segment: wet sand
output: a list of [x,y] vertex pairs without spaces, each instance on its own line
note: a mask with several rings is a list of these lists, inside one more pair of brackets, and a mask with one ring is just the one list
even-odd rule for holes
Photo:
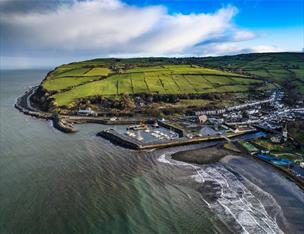
[[[273,214],[274,207],[279,204],[281,211],[277,216],[277,222],[281,228],[286,233],[304,233],[304,191],[286,177],[280,173],[273,167],[262,162],[257,161],[247,157],[231,156],[227,156],[219,161],[225,165],[225,166],[241,176],[243,178],[245,178],[244,183],[249,190],[253,183],[272,196],[276,202],[264,202],[263,206],[264,206],[268,213]],[[263,203],[264,199],[261,197],[260,201]],[[260,194],[254,194],[259,198]]]
[[216,145],[218,146],[214,146],[201,149],[190,150],[182,151],[172,154],[172,159],[185,162],[191,163],[202,164],[206,164],[218,162],[219,160],[228,155],[231,155],[231,151],[225,149],[220,145]]
[[[304,233],[304,223],[303,219],[304,215],[304,191],[288,178],[288,176],[281,173],[270,165],[264,163],[256,160],[248,156],[242,156],[238,155],[234,152],[225,149],[220,145],[199,149],[183,151],[172,154],[172,159],[189,163],[202,164],[202,166],[212,167],[218,165],[218,166],[222,165],[230,171],[252,194],[259,199],[269,216],[274,218],[281,229],[285,233]],[[222,190],[217,181],[209,180],[208,179],[197,189],[208,203],[213,203],[218,200],[221,196],[219,192]],[[200,176],[203,174],[206,169],[204,169],[200,172]]]

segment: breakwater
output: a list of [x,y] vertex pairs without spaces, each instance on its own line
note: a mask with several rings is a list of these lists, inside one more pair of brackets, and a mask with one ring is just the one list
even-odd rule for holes
[[185,135],[184,131],[181,129],[177,127],[171,125],[171,124],[161,121],[157,121],[157,122],[159,125],[160,126],[166,128],[175,132],[180,136],[178,137],[184,137]]
[[30,88],[23,96],[22,96],[18,98],[15,104],[15,108],[19,110],[21,112],[27,115],[33,116],[34,117],[48,120],[52,120],[53,124],[54,127],[59,130],[65,133],[72,133],[77,131],[72,124],[58,116],[54,116],[52,113],[44,112],[41,111],[32,106],[31,101],[30,103],[30,98],[34,93],[37,88],[37,86]]
[[153,124],[155,121],[155,119],[147,118],[142,118],[134,119],[136,118],[131,119],[113,120],[103,117],[98,117],[82,116],[78,116],[62,115],[62,117],[66,119],[75,123],[92,123],[108,125],[130,125],[143,123],[148,124]]
[[193,144],[197,144],[203,142],[213,141],[220,140],[225,140],[228,138],[232,138],[250,133],[256,132],[256,130],[250,130],[237,133],[232,133],[227,136],[221,136],[223,135],[204,137],[198,137],[190,139],[184,137],[169,141],[152,143],[147,143],[139,141],[138,140],[124,135],[119,133],[113,129],[108,129],[98,133],[97,136],[100,136],[110,141],[123,147],[124,147],[137,150],[158,149],[171,147],[178,146],[188,145]]
[[57,129],[65,133],[73,133],[77,132],[77,130],[74,126],[74,125],[68,122],[64,119],[62,119],[58,117],[53,117],[52,122],[53,122],[53,126]]

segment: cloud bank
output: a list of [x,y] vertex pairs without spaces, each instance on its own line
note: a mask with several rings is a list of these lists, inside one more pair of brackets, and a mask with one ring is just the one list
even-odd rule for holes
[[[112,56],[119,55],[126,56],[131,55],[135,56],[190,55],[219,55],[227,53],[237,53],[241,51],[275,51],[275,48],[266,46],[251,48],[238,48],[237,43],[243,41],[250,40],[256,37],[255,33],[239,28],[233,24],[233,18],[237,13],[237,9],[232,6],[228,6],[211,13],[189,14],[169,14],[164,6],[153,6],[139,7],[128,5],[119,0],[56,1],[46,6],[35,4],[36,0],[30,0],[21,8],[11,3],[15,1],[0,0],[1,51],[1,56],[20,56],[49,54],[55,56],[59,54],[90,56]],[[31,2],[37,7],[31,8]]]

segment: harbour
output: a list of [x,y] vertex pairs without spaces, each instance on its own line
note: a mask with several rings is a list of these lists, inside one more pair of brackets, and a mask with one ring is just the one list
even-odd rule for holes
[[[265,230],[303,232],[301,223],[303,210],[303,191],[276,170],[248,157],[240,157],[229,160],[222,160],[216,164],[200,165],[189,165],[170,159],[170,153],[186,150],[207,147],[215,142],[205,142],[150,151],[131,150],[115,145],[100,137],[96,137],[96,132],[111,128],[119,130],[118,126],[89,123],[79,124],[76,133],[68,135],[53,128],[50,122],[24,115],[14,108],[16,97],[21,95],[29,85],[33,85],[43,76],[43,72],[25,71],[7,73],[0,80],[1,129],[0,182],[1,197],[0,204],[0,232],[7,233],[86,233],[114,232],[118,233],[139,231],[143,233],[156,232],[169,232],[174,230],[178,233],[211,231],[215,229],[222,233],[242,232],[246,228],[252,230],[261,230],[257,223],[267,229],[265,222],[272,227]],[[252,195],[242,205],[240,211],[225,197],[220,200],[209,200],[222,191],[233,196],[235,202],[240,202],[243,194]],[[235,217],[248,207],[248,224]],[[233,213],[228,213],[219,202],[228,206]],[[242,188],[239,195],[232,192],[235,187]],[[259,203],[258,209],[249,210],[253,206],[257,207],[253,200]],[[231,189],[224,186],[225,177]],[[116,211],[116,219],[110,214]],[[256,217],[266,217],[264,221]],[[150,224],[158,222],[157,227]],[[244,135],[239,137],[248,140]],[[182,210],[183,216],[179,215]]]

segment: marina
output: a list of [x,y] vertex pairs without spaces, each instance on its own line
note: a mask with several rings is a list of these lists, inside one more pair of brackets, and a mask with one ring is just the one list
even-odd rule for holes
[[144,142],[148,142],[152,143],[153,142],[168,141],[173,140],[179,138],[179,135],[175,132],[171,130],[167,129],[163,127],[157,127],[157,128],[152,125],[147,125],[145,129],[138,129],[136,130],[127,128],[124,134],[132,138],[135,138],[140,141]]

